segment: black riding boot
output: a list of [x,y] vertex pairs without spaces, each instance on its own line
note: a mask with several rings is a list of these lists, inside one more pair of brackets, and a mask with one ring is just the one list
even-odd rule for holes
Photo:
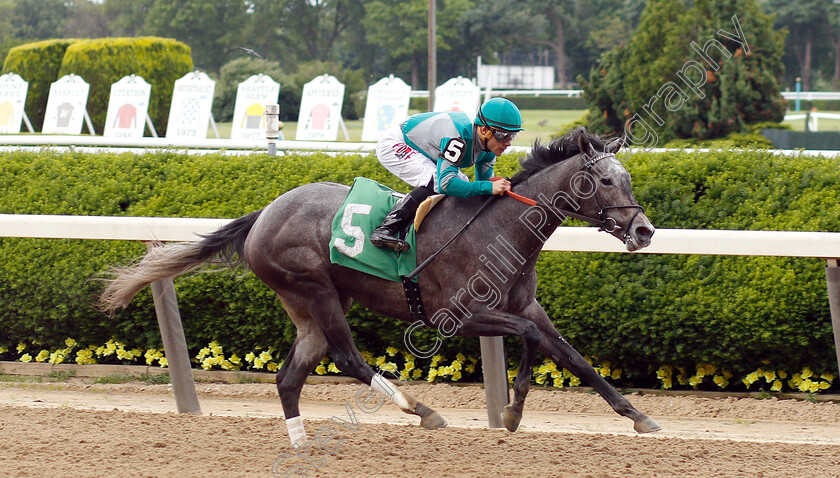
[[371,232],[370,241],[374,246],[381,247],[389,247],[398,252],[400,252],[410,249],[410,245],[399,237],[399,233],[412,221],[419,204],[412,194],[408,194],[397,202],[383,220],[381,224]]

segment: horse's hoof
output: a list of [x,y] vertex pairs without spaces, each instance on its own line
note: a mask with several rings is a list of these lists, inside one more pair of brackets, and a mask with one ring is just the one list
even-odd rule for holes
[[639,433],[649,433],[659,431],[661,430],[661,426],[657,424],[654,420],[646,416],[645,418],[635,422],[634,425],[634,429]]
[[438,412],[434,412],[426,416],[421,419],[421,426],[426,429],[432,430],[433,429],[442,428],[448,426],[446,421]]
[[501,414],[501,418],[506,429],[511,432],[515,432],[517,430],[521,420],[521,415],[514,412],[509,404],[503,410]]

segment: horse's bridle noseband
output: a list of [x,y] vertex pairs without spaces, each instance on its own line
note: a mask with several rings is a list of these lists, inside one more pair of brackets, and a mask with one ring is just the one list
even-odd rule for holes
[[[623,237],[625,240],[629,232],[630,226],[638,215],[640,213],[644,212],[644,208],[640,205],[636,204],[626,205],[604,205],[599,195],[596,186],[595,199],[599,209],[598,215],[599,229],[609,233],[612,233],[620,229],[624,229],[625,233]],[[613,217],[604,218],[607,210],[612,209],[621,209],[623,208],[635,208],[636,212],[630,219],[624,227],[618,225]],[[593,156],[588,155],[583,164],[583,168],[589,174],[596,163],[602,159],[613,156],[614,158],[614,154],[608,153],[601,153]]]
[[[505,192],[507,195],[528,205],[541,207],[546,209],[558,211],[564,215],[570,217],[590,223],[598,227],[602,231],[607,232],[612,234],[619,230],[626,230],[621,239],[626,240],[629,234],[629,228],[639,213],[644,212],[644,208],[640,205],[636,204],[624,205],[605,205],[599,195],[596,186],[595,195],[595,200],[599,210],[597,218],[583,215],[554,206],[550,206],[510,191]],[[630,219],[625,226],[619,226],[613,217],[604,217],[609,209],[620,209],[623,208],[635,208],[636,212]],[[587,154],[583,164],[582,170],[590,173],[596,163],[600,160],[614,155],[610,153],[600,153],[591,156]]]

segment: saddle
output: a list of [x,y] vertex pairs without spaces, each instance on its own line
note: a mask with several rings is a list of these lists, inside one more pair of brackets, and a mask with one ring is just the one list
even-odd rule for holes
[[415,240],[415,232],[429,212],[445,195],[435,195],[428,198],[418,207],[414,222],[414,227],[409,227],[405,239],[412,247],[407,251],[397,252],[392,249],[375,247],[369,241],[370,233],[381,221],[401,196],[389,188],[375,181],[358,176],[354,181],[350,191],[333,219],[330,246],[330,262],[334,263],[388,280],[402,283],[412,321],[420,321],[425,324],[430,325],[424,311],[419,286],[416,278],[410,279],[406,277],[417,267]]

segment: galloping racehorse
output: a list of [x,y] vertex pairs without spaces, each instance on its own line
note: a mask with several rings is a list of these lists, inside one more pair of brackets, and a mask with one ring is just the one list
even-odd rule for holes
[[[448,198],[433,209],[415,238],[418,263],[439,250],[439,256],[418,275],[425,311],[438,311],[425,325],[445,326],[447,336],[519,336],[524,344],[512,402],[503,410],[502,419],[507,429],[514,432],[519,426],[537,352],[544,354],[594,388],[616,412],[633,420],[637,433],[658,431],[660,425],[635,408],[593,369],[577,351],[565,341],[536,300],[536,259],[546,239],[568,216],[586,218],[623,242],[630,252],[648,246],[655,230],[632,194],[630,176],[615,156],[623,141],[606,142],[580,128],[545,145],[536,143],[527,157],[519,161],[523,169],[511,179],[514,192],[537,201],[532,207],[510,198],[495,197],[473,221],[468,232],[440,251],[441,246],[477,212],[488,198]],[[378,313],[411,322],[403,285],[331,263],[329,246],[332,220],[348,193],[348,186],[331,183],[311,183],[286,192],[265,208],[234,220],[198,242],[171,244],[151,250],[137,265],[116,270],[101,298],[108,311],[125,306],[139,290],[156,280],[177,276],[205,263],[244,264],[277,294],[297,329],[297,337],[275,379],[293,445],[307,440],[299,410],[299,397],[306,378],[329,350],[340,370],[390,397],[404,412],[421,416],[421,425],[429,430],[447,425],[441,415],[390,384],[368,366],[353,342],[345,314],[354,300]]]

